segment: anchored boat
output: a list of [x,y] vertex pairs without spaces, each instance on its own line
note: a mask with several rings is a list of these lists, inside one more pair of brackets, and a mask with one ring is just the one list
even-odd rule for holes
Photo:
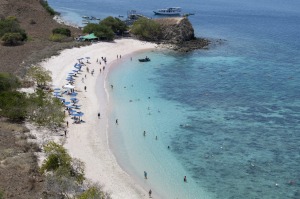
[[181,8],[179,7],[168,7],[170,8],[163,9],[159,9],[155,11],[152,11],[157,15],[180,15],[181,13]]

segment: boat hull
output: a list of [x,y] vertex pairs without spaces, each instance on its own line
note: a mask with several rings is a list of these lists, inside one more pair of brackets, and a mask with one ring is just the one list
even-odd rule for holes
[[175,12],[171,13],[172,12],[168,13],[163,13],[155,11],[153,11],[155,15],[160,15],[173,16],[177,16],[181,14],[179,12]]

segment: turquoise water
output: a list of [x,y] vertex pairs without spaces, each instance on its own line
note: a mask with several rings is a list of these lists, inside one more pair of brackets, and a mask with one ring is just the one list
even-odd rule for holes
[[[78,16],[71,19],[80,23],[80,15],[92,15],[102,18],[108,15],[126,15],[127,10],[136,9],[147,15],[152,16],[152,10],[168,6],[180,6],[187,12],[196,13],[190,19],[195,29],[195,35],[226,40],[221,44],[214,44],[207,50],[201,50],[186,54],[180,54],[172,52],[148,52],[136,56],[133,61],[127,60],[110,73],[108,84],[114,84],[114,90],[110,91],[111,103],[115,104],[111,116],[111,120],[119,119],[119,126],[111,126],[112,138],[112,146],[121,165],[145,187],[150,188],[164,198],[234,198],[300,199],[300,176],[299,172],[300,158],[300,125],[300,99],[300,2],[293,0],[286,1],[280,0],[245,1],[229,0],[199,1],[193,0],[186,2],[176,0],[171,2],[155,0],[147,3],[140,1],[56,1],[52,0],[48,2],[56,9],[63,11],[63,16]],[[136,59],[147,55],[152,61],[148,63],[139,63]],[[149,180],[144,180],[143,173],[146,169]],[[186,174],[188,183],[182,181]],[[142,136],[145,129],[146,137]]]

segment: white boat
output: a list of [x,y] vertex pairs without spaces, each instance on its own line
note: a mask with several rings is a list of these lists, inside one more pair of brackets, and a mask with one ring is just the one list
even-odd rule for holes
[[180,15],[181,13],[181,8],[179,7],[168,7],[170,8],[163,9],[159,9],[155,11],[152,11],[157,15]]

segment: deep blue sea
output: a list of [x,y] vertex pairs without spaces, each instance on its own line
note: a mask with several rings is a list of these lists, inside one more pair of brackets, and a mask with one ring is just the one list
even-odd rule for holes
[[[61,12],[63,18],[81,26],[81,16],[91,16],[100,17],[126,15],[127,11],[132,9],[153,18],[152,10],[172,6],[182,7],[184,13],[196,13],[189,18],[194,27],[196,36],[208,38],[213,40],[222,39],[221,43],[214,42],[208,50],[199,50],[185,54],[173,52],[144,52],[122,63],[117,69],[112,71],[107,81],[115,86],[110,100],[114,105],[110,119],[118,118],[120,124],[117,129],[111,128],[111,145],[121,166],[146,188],[150,188],[162,198],[199,199],[209,198],[220,199],[300,199],[300,0],[216,0],[206,1],[200,0],[180,1],[154,0],[150,1],[134,0],[129,1],[121,0],[48,0],[49,4],[56,10]],[[150,63],[140,63],[135,60],[146,55],[152,59]],[[148,172],[148,180],[144,180],[143,170]],[[187,176],[188,183],[183,183],[183,176]]]

